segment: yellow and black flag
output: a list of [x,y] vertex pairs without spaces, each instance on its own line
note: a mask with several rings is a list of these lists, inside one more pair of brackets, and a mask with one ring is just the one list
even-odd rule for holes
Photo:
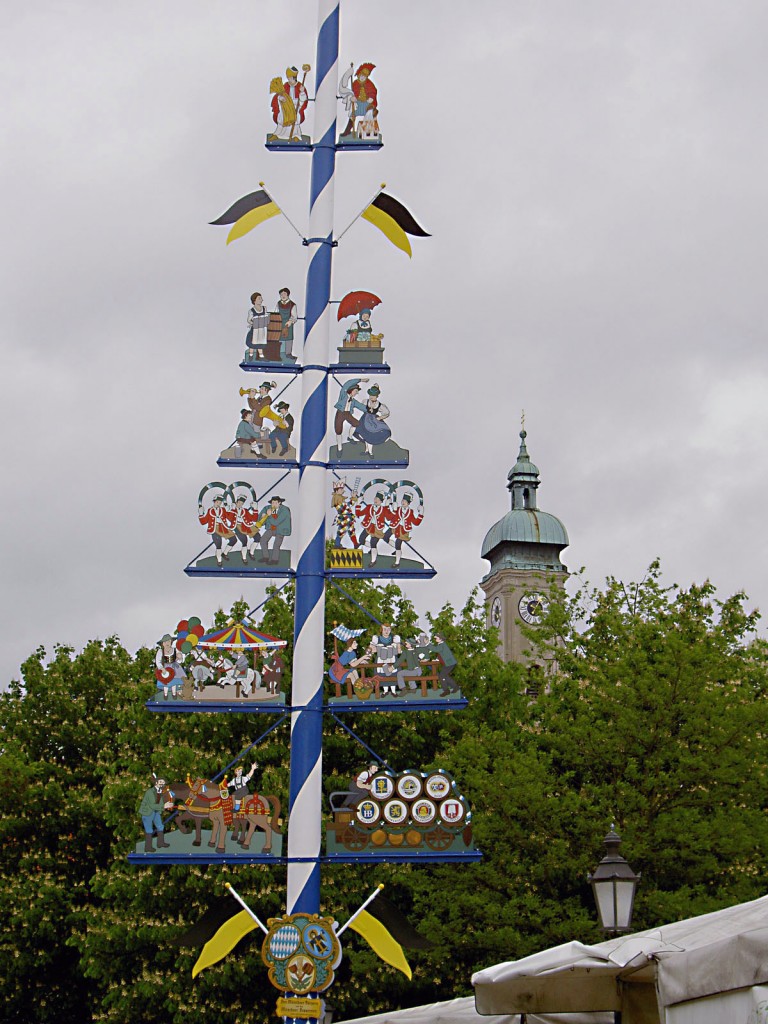
[[186,932],[172,941],[173,945],[191,947],[203,946],[192,972],[193,979],[203,970],[224,958],[237,944],[246,935],[258,927],[255,919],[229,894],[220,899],[206,911],[202,918]]
[[434,943],[416,931],[404,915],[391,903],[382,896],[378,896],[350,921],[348,927],[362,936],[381,959],[402,972],[411,980],[412,973],[403,949],[424,950],[434,947]]
[[227,237],[227,244],[236,239],[241,237],[266,220],[278,215],[282,212],[275,202],[263,188],[243,197],[230,206],[228,210],[210,224],[215,225],[233,225]]
[[431,237],[417,222],[408,209],[395,198],[381,191],[360,216],[378,228],[393,244],[411,257],[412,251],[408,235],[423,237]]

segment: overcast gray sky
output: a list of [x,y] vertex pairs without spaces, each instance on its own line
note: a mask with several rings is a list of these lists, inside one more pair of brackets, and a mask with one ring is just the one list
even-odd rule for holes
[[[434,236],[416,241],[411,262],[364,221],[354,225],[336,252],[334,293],[370,288],[384,300],[376,318],[394,372],[381,382],[395,440],[412,451],[410,476],[425,490],[427,515],[416,545],[440,570],[435,580],[406,586],[420,610],[461,602],[487,569],[478,552],[485,532],[507,510],[506,474],[515,459],[521,407],[526,409],[529,452],[542,471],[540,506],[564,520],[572,542],[563,559],[598,583],[607,574],[636,579],[658,553],[669,581],[713,580],[725,595],[743,587],[757,605],[768,606],[765,576],[766,266],[768,7],[762,0],[474,0],[344,0],[340,66],[373,60],[385,146],[379,154],[339,155],[336,225],[345,226],[383,180]],[[243,594],[255,605],[264,589],[255,582],[187,579],[182,568],[206,543],[195,514],[198,491],[206,481],[243,476],[214,465],[238,418],[244,320],[250,293],[258,288],[271,302],[287,283],[303,308],[306,251],[280,217],[226,248],[226,230],[206,224],[263,179],[302,228],[306,220],[309,156],[266,153],[270,79],[288,64],[315,63],[315,0],[166,0],[108,4],[39,0],[4,12],[0,187],[3,221],[0,408],[5,485],[2,506],[2,681],[35,647],[117,633],[130,649],[153,642],[182,617],[209,614]]]

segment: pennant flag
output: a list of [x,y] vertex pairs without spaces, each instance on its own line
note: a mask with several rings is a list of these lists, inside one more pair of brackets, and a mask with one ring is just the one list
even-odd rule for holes
[[216,963],[225,957],[246,934],[259,927],[253,918],[233,897],[228,895],[209,908],[200,920],[186,932],[172,941],[172,945],[197,947],[202,944],[203,948],[192,970],[193,979],[204,969]]
[[227,237],[227,244],[234,240],[243,236],[264,221],[281,213],[280,209],[265,190],[261,189],[245,196],[236,201],[224,214],[209,224],[214,225],[233,225]]
[[412,257],[412,249],[407,235],[423,237],[432,237],[422,229],[408,209],[396,199],[382,191],[364,211],[361,216],[375,226],[397,247]]
[[331,635],[344,642],[357,637],[366,632],[366,629],[351,629],[339,623],[331,632]]
[[433,943],[414,929],[405,916],[392,904],[382,896],[378,896],[349,923],[348,927],[362,936],[380,958],[403,973],[411,980],[412,972],[405,956],[403,948],[425,950],[433,947]]

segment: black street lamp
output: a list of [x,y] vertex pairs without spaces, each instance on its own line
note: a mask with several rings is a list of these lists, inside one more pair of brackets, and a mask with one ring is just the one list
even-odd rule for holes
[[602,929],[611,937],[630,930],[635,893],[641,875],[635,875],[631,867],[618,851],[621,841],[612,824],[611,830],[604,839],[606,854],[588,880],[592,886]]

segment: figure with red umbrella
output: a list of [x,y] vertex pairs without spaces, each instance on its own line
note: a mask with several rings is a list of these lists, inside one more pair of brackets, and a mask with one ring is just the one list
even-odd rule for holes
[[372,310],[381,303],[380,298],[372,293],[364,291],[355,291],[347,294],[340,302],[337,316],[338,322],[354,315],[356,319],[352,326],[347,329],[343,344],[344,348],[380,349],[384,333],[374,334],[371,319]]

